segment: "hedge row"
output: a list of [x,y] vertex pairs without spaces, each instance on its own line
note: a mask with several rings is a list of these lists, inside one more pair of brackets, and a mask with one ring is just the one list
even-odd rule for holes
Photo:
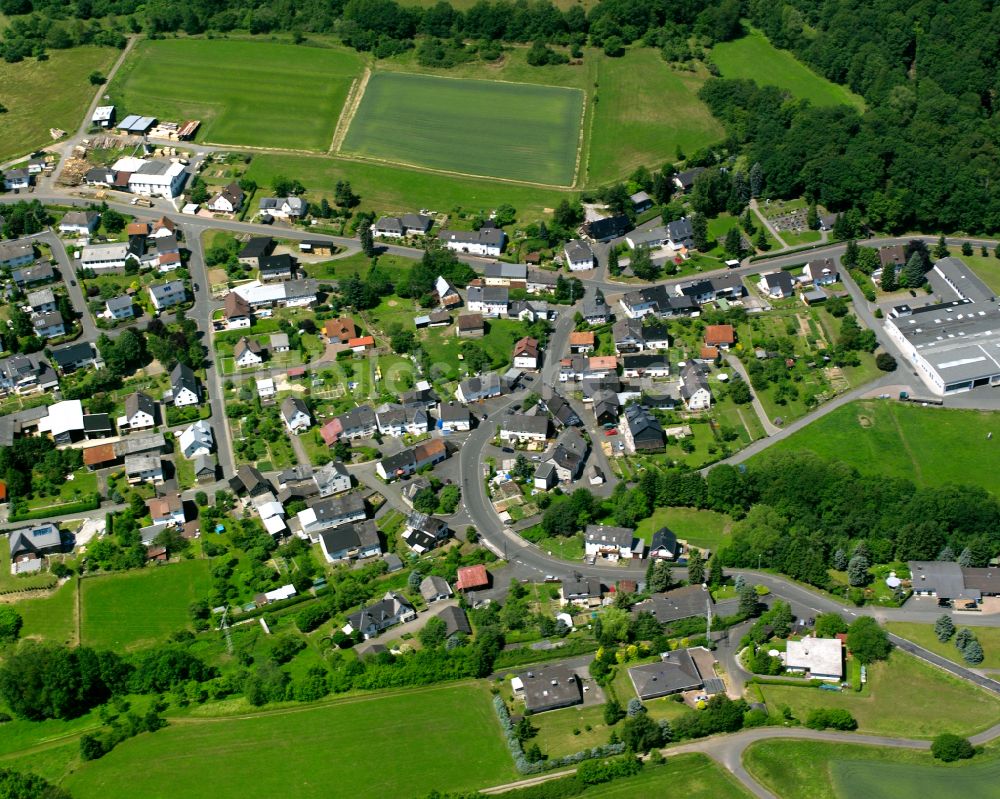
[[12,512],[8,518],[9,522],[44,519],[54,516],[58,516],[94,510],[100,506],[100,497],[96,492],[91,494],[89,499],[67,504],[18,513]]

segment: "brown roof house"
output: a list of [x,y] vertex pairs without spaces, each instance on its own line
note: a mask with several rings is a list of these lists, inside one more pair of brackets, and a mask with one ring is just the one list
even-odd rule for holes
[[475,313],[471,314],[460,315],[457,321],[456,332],[459,337],[470,338],[475,338],[482,337],[485,332],[485,324],[481,314]]

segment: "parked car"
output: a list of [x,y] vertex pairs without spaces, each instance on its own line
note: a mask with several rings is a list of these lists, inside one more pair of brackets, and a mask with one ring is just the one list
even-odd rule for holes
[[612,436],[616,435],[618,431],[617,430],[616,428],[612,428],[606,431],[605,430],[605,435],[609,437]]

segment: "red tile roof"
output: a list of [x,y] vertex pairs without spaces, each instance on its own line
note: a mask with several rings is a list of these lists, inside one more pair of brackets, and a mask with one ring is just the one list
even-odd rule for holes
[[462,567],[457,570],[457,575],[456,588],[462,591],[488,587],[490,580],[489,575],[484,565],[480,564],[472,566]]
[[725,324],[723,325],[711,325],[706,328],[704,340],[706,345],[710,346],[723,345],[732,345],[735,341],[735,331],[732,325]]

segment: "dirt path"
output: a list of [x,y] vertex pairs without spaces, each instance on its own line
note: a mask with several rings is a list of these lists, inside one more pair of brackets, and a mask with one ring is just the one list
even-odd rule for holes
[[353,81],[333,136],[328,152],[332,154],[337,152],[341,149],[345,137],[362,100],[372,73],[370,68],[366,67],[361,77]]

